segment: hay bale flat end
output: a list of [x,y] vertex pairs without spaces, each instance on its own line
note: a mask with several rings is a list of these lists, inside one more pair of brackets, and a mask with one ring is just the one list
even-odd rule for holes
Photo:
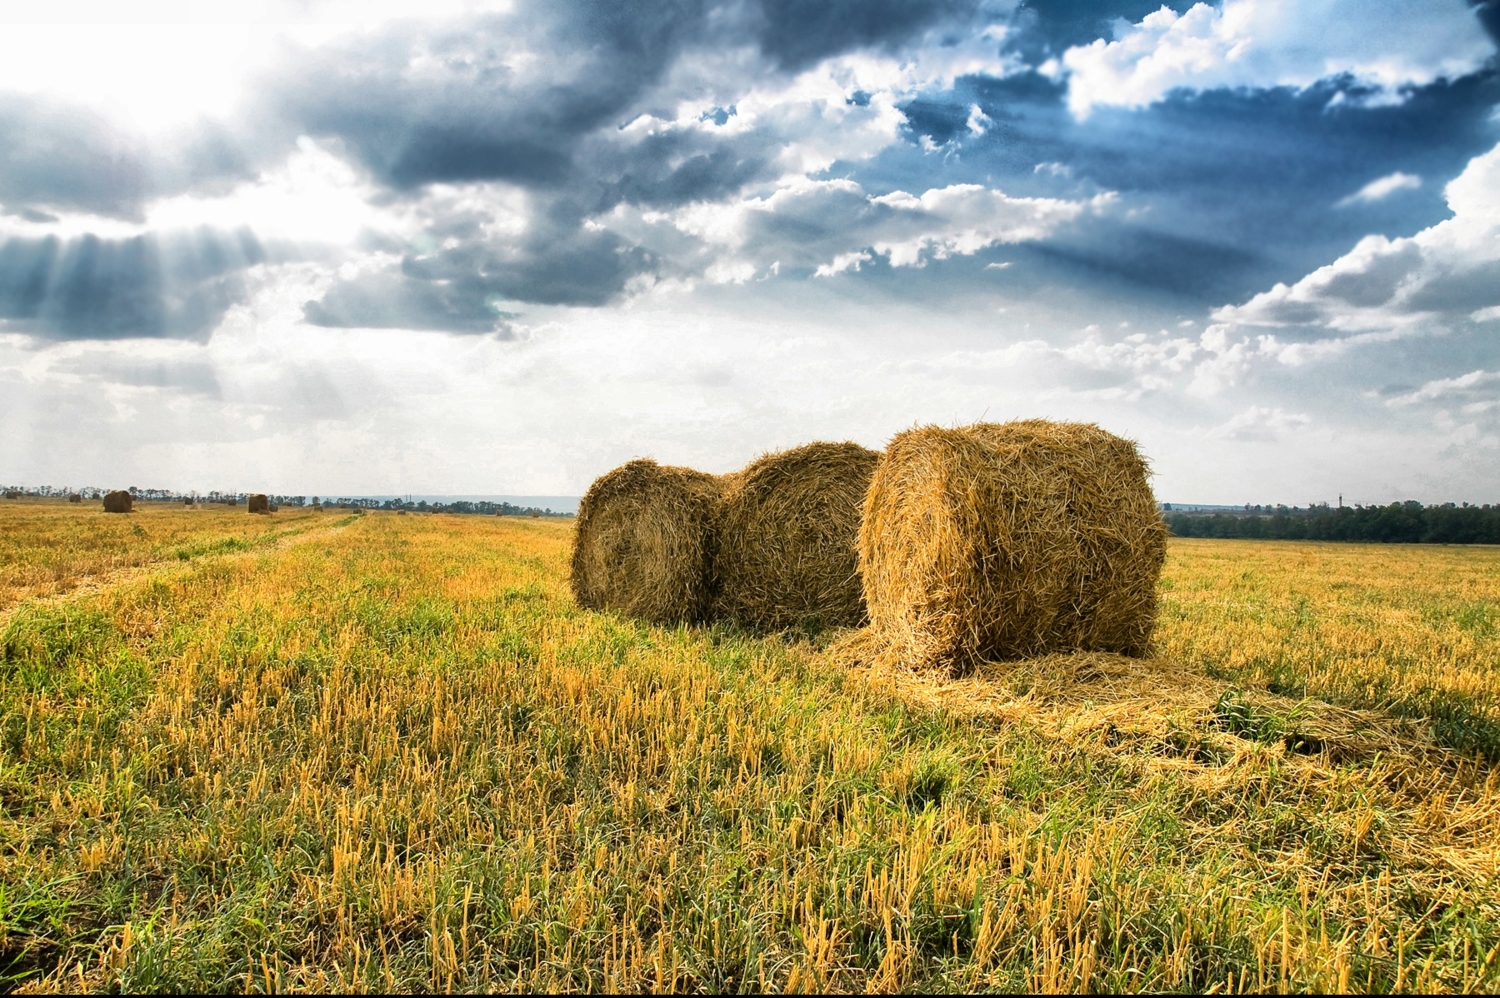
[[616,610],[651,622],[666,623],[701,620],[709,609],[712,568],[716,542],[716,515],[723,484],[718,477],[686,468],[659,465],[651,459],[634,460],[596,479],[581,501],[575,525],[575,542],[570,581],[577,604],[587,609]]
[[1133,443],[1090,424],[1030,420],[950,429],[933,426],[912,429],[894,438],[872,479],[860,534],[860,568],[873,631],[882,658],[912,666],[945,668],[960,674],[982,661],[1019,658],[1071,650],[1145,654],[1157,611],[1155,587],[1165,555],[1166,531],[1147,480],[1149,469]]

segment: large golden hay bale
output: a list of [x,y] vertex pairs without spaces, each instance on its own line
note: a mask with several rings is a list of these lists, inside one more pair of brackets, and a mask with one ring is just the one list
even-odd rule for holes
[[928,426],[901,433],[891,443],[869,487],[860,536],[860,566],[874,640],[882,657],[916,666],[941,666],[962,674],[978,662],[1078,650],[1144,655],[1150,640],[1156,610],[1155,587],[1165,553],[1166,531],[1147,481],[1148,467],[1132,443],[1092,425],[1034,420],[950,429]]
[[650,621],[663,623],[700,620],[708,610],[716,535],[715,522],[722,486],[719,478],[687,468],[661,466],[649,459],[632,461],[596,479],[582,500],[577,515],[571,573],[571,586],[579,606],[589,609],[612,609]]
[[130,513],[133,509],[133,498],[129,492],[121,490],[109,492],[103,499],[103,507],[106,512],[113,513]]
[[713,614],[745,624],[777,629],[815,620],[826,626],[859,626],[865,622],[866,612],[857,569],[857,542],[865,495],[880,455],[857,444],[820,442],[762,457],[726,480],[715,568],[717,590]]
[[251,514],[264,514],[269,513],[269,502],[268,497],[264,494],[252,494],[247,497],[247,512]]

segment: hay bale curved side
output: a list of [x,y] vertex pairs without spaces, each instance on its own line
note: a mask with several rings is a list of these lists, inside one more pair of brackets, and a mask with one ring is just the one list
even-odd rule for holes
[[894,437],[871,482],[860,537],[860,568],[879,657],[921,667],[945,667],[960,674],[979,662],[1072,650],[1105,651],[1142,656],[1148,649],[1156,611],[1156,584],[1165,555],[1166,531],[1147,480],[1149,469],[1133,443],[1092,425],[1033,420],[947,429],[930,425]]
[[117,490],[106,494],[103,500],[103,508],[105,512],[114,513],[128,513],[133,511],[133,497],[128,491]]
[[709,607],[718,509],[723,484],[718,477],[686,468],[658,465],[654,460],[634,460],[596,479],[580,503],[575,526],[575,543],[571,566],[571,586],[578,605],[586,609],[613,610],[660,624],[702,620]]
[[857,569],[857,543],[866,491],[881,454],[854,443],[816,443],[763,456],[729,479],[724,495],[715,568],[716,588],[714,614],[756,627],[781,628],[815,620],[826,626],[859,626],[868,619]]
[[264,494],[252,494],[247,497],[247,512],[251,514],[261,514],[270,513],[268,497]]

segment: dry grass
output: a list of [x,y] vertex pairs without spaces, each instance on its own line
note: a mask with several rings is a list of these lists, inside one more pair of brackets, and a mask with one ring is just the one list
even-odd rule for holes
[[[1493,991],[1500,987],[1500,777],[1449,749],[1425,722],[1273,693],[1208,661],[1148,663],[1109,655],[1072,655],[984,668],[966,679],[846,672],[812,646],[727,629],[663,628],[577,608],[568,594],[569,526],[543,519],[373,515],[348,518],[274,548],[167,562],[110,589],[68,601],[25,603],[0,636],[0,951],[23,990],[1248,990]],[[1358,548],[1330,546],[1311,571],[1364,576],[1365,591],[1330,589],[1296,627],[1258,631],[1264,652],[1295,661],[1306,629],[1349,612],[1379,588],[1417,614],[1385,636],[1390,655],[1438,651],[1453,599],[1442,573],[1459,572],[1459,597],[1495,605],[1494,553],[1397,549],[1382,582]],[[1163,647],[1190,637],[1193,615],[1239,628],[1284,582],[1268,572],[1240,585],[1242,567],[1289,547],[1235,550],[1174,543],[1164,582]],[[1435,610],[1424,630],[1415,607],[1425,597]]]
[[1161,654],[1247,685],[1264,686],[1293,697],[1311,696],[1425,720],[1444,742],[1500,762],[1500,548],[1184,540],[1174,540],[1162,590],[1158,643]]
[[715,570],[714,616],[761,628],[860,626],[867,618],[856,562],[856,545],[866,491],[880,454],[853,443],[816,443],[764,456],[729,478],[722,503]]
[[305,530],[313,523],[310,513],[296,509],[273,525],[258,519],[249,522],[240,510],[206,504],[192,508],[170,503],[139,503],[130,517],[106,514],[97,503],[72,504],[61,499],[34,499],[0,505],[0,627],[9,611],[22,600],[56,596],[116,579],[121,573],[163,561],[183,561],[208,555],[247,550]]
[[1165,550],[1166,532],[1147,481],[1147,466],[1132,443],[1091,425],[1033,420],[950,429],[928,425],[895,436],[872,478],[860,533],[860,568],[871,620],[873,650],[891,663],[945,668],[959,674],[980,662],[1067,650],[1109,651],[1140,655],[1147,648],[1154,620],[1156,583]]

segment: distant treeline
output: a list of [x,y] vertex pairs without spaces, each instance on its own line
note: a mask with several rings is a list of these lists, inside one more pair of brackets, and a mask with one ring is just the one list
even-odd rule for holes
[[1245,512],[1188,513],[1172,511],[1169,503],[1162,512],[1172,534],[1181,537],[1310,540],[1393,543],[1500,544],[1500,505],[1441,504],[1429,505],[1411,501],[1381,506],[1350,506],[1335,508],[1325,504],[1306,507],[1247,507]]
[[472,501],[461,500],[450,503],[436,503],[430,504],[425,501],[411,502],[396,499],[378,503],[373,500],[360,500],[366,507],[391,510],[404,510],[414,512],[435,512],[482,515],[569,517],[571,513],[554,511],[549,508],[523,507],[506,502]]
[[[488,515],[553,517],[569,517],[571,513],[554,511],[549,508],[524,507],[505,502],[472,502],[463,500],[447,503],[412,502],[398,499],[380,500],[366,498],[268,495],[269,502],[285,507],[320,506],[338,508]],[[132,486],[126,490],[138,501],[182,502],[187,498],[196,503],[244,505],[250,493],[226,493],[218,491],[181,493],[165,489],[144,489]],[[28,487],[0,485],[0,493],[7,497],[30,496],[65,498],[74,494],[93,501],[100,499],[111,490],[94,487]]]
[[[189,498],[195,503],[244,505],[250,493],[228,493],[215,490],[204,493],[194,491],[184,493],[169,489],[143,488],[131,486],[126,489],[137,502],[155,501],[180,503]],[[75,495],[88,500],[97,500],[114,490],[90,486],[73,488],[69,486],[56,487],[48,486],[29,487],[15,486],[0,486],[0,492],[8,497],[27,496],[65,498]],[[290,496],[279,495],[267,495],[270,502],[283,506],[305,506],[319,503],[318,497]]]

